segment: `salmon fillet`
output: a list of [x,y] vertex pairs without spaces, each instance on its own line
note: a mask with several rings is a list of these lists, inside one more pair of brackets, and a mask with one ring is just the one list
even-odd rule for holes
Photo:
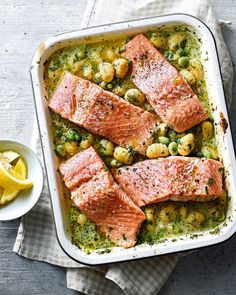
[[172,156],[167,158],[162,158],[155,160],[147,160],[140,162],[128,167],[124,167],[120,168],[113,173],[116,180],[122,188],[132,199],[139,207],[149,204],[168,200],[181,201],[208,201],[216,198],[222,196],[223,192],[222,183],[222,175],[223,167],[221,163],[215,160],[209,159]]
[[139,34],[125,45],[125,50],[122,54],[124,57],[132,61],[132,73],[131,77],[136,86],[145,94],[147,99],[162,120],[178,132],[182,132],[191,128],[208,117],[207,113],[203,106],[186,81],[178,72],[152,44],[143,34]]
[[60,165],[59,169],[67,187],[71,188],[71,198],[77,207],[105,233],[116,245],[128,248],[135,245],[137,233],[142,223],[145,219],[145,215],[142,211],[119,186],[114,180],[111,174],[106,168],[104,164],[92,146],[90,148],[85,151],[81,152]]
[[83,183],[87,181],[91,180],[92,177],[106,168],[106,166],[92,147],[89,148],[81,153],[78,153],[59,166],[59,170],[62,175],[63,175],[63,179],[67,187],[72,190],[73,188],[77,187]]
[[153,134],[156,130],[157,125],[160,121],[158,117],[144,110],[129,103],[110,92],[104,90],[95,84],[66,72],[63,76],[60,83],[49,102],[49,107],[55,112],[59,114],[63,117],[85,128],[91,132],[104,137],[119,145],[126,147],[131,147],[139,153],[145,155],[146,148],[153,142]]
[[77,207],[89,217],[102,231],[106,233],[115,244],[127,248],[134,246],[136,242],[136,235],[142,223],[145,219],[144,213],[140,210],[120,187],[115,183],[111,174],[103,171],[88,182],[85,183],[72,191],[72,199]]

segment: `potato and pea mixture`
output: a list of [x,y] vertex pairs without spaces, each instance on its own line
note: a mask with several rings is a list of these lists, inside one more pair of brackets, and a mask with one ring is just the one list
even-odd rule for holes
[[[157,131],[154,135],[154,142],[146,149],[146,156],[136,155],[132,149],[118,146],[106,139],[90,133],[84,129],[60,117],[54,113],[51,113],[52,125],[56,153],[60,161],[65,160],[78,152],[93,146],[105,162],[108,168],[116,168],[147,159],[156,159],[160,157],[180,156],[204,157],[219,160],[215,138],[214,123],[209,106],[203,67],[200,56],[200,42],[193,33],[183,26],[161,28],[145,34],[152,43],[180,73],[187,81],[208,112],[209,118],[186,132],[178,133],[164,123],[159,124]],[[107,41],[64,48],[54,53],[46,63],[44,78],[49,96],[52,94],[63,73],[67,70],[74,74],[86,79],[115,94],[127,101],[148,111],[153,112],[152,108],[141,91],[132,83],[130,75],[130,62],[120,55],[124,50],[124,45],[128,42],[129,37],[114,41]],[[165,238],[191,233],[205,229],[213,229],[224,220],[227,208],[227,198],[226,193],[222,198],[209,202],[202,203],[192,202],[164,202],[142,208],[146,215],[147,219],[143,224],[138,237],[138,243],[151,243],[160,242]],[[109,248],[113,245],[80,210],[70,203],[70,222],[73,242],[79,247],[91,249]]]

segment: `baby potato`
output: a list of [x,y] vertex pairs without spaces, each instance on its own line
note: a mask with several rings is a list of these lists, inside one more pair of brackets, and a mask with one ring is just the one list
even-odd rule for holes
[[193,150],[195,146],[195,139],[193,134],[191,133],[189,133],[181,138],[178,147],[178,153],[183,156],[185,156],[191,153]]
[[80,71],[84,66],[86,62],[86,60],[84,59],[82,60],[81,60],[74,62],[74,60],[73,60],[71,65],[69,66],[73,69],[72,70],[73,73],[80,72]]
[[189,69],[196,79],[197,80],[199,81],[203,79],[203,75],[204,75],[203,71],[203,67],[201,62],[199,61],[201,60],[195,59],[191,59],[190,62]]
[[118,86],[115,86],[112,90],[113,93],[121,97],[123,97],[125,95],[126,91],[125,87],[123,85],[119,86],[121,85],[116,85]]
[[103,138],[100,142],[100,150],[103,155],[108,156],[112,156],[114,151],[114,145],[111,141],[104,139]]
[[103,53],[103,57],[110,62],[114,61],[116,55],[114,51],[115,50],[110,49],[112,48],[107,48],[105,49],[104,49]]
[[102,76],[100,72],[97,72],[94,76],[93,78],[94,82],[98,84],[102,82]]
[[81,213],[79,215],[78,213],[77,219],[77,223],[81,225],[79,226],[82,226],[82,228],[87,221],[87,218],[85,214]]
[[125,99],[129,102],[135,105],[142,105],[145,101],[145,97],[144,95],[140,90],[136,89],[131,89],[127,90],[124,96]]
[[186,220],[191,226],[195,227],[199,227],[205,220],[205,216],[200,212],[196,211],[197,212],[193,212],[189,213],[186,219]]
[[107,83],[111,82],[113,80],[115,72],[113,67],[111,63],[107,62],[103,62],[99,64],[99,70],[101,74],[103,81]]
[[128,61],[127,60],[123,58],[118,58],[120,59],[116,59],[113,63],[114,68],[115,70],[115,74],[117,78],[124,78],[127,73],[129,69]]
[[160,123],[157,128],[158,134],[158,136],[166,136],[168,131],[168,125],[164,123]]
[[88,135],[84,135],[83,134],[82,139],[80,143],[80,147],[83,149],[87,149],[91,146],[92,146],[94,142],[94,138],[92,134],[86,134]]
[[177,211],[174,205],[172,204],[170,204],[164,207],[158,212],[158,216],[163,223],[166,224],[167,224],[175,220],[177,216]]
[[102,62],[102,59],[99,52],[95,50],[94,50],[90,52],[90,57],[92,60],[98,64]]
[[64,146],[65,146],[66,153],[71,154],[69,155],[73,155],[76,154],[78,150],[78,146],[76,141],[72,141],[70,142],[66,142]]
[[180,71],[180,75],[191,85],[195,84],[196,81],[195,76],[188,70],[184,69]]
[[185,206],[181,206],[179,209],[179,213],[182,218],[185,219],[187,215],[187,210]]
[[167,46],[167,41],[166,37],[159,33],[152,33],[150,39],[151,43],[156,47],[160,49],[165,49]]
[[184,47],[184,43],[186,42],[187,38],[185,33],[179,32],[177,32],[175,33],[170,36],[168,41],[169,45],[169,49],[172,51],[176,50],[181,47]]
[[215,221],[223,221],[225,219],[225,215],[224,212],[221,211],[218,207],[214,206],[215,207],[209,208],[208,212],[208,216],[214,220]]
[[208,140],[212,138],[214,130],[213,128],[213,124],[209,121],[204,121],[204,123],[203,121],[201,125],[202,131],[202,135],[204,139]]
[[178,154],[178,144],[175,142],[171,142],[168,146],[169,153],[173,156],[179,155]]
[[150,207],[151,208],[146,208],[145,213],[147,221],[153,221],[154,220],[154,216],[155,212],[154,208]]
[[161,157],[167,157],[169,155],[169,151],[166,145],[161,143],[154,143],[150,145],[149,145],[146,151],[146,156],[149,158],[153,159]]
[[127,165],[131,165],[133,161],[133,157],[131,153],[130,151],[129,153],[129,150],[123,147],[119,146],[118,146],[114,148],[114,153],[113,155],[116,160]]
[[95,74],[93,68],[92,70],[92,66],[85,66],[83,69],[83,75],[86,79],[91,80],[93,79],[94,75]]

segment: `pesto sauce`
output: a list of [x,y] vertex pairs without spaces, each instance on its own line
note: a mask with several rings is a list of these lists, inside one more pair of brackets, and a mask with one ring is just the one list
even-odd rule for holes
[[[192,233],[193,234],[201,230],[214,229],[225,219],[227,208],[227,196],[210,202],[199,203],[197,202],[164,202],[142,208],[144,211],[148,208],[154,208],[154,220],[150,225],[150,221],[144,221],[138,236],[138,244],[146,243],[150,244],[163,242],[164,239]],[[124,44],[128,42],[126,38],[115,41],[107,41],[84,45],[80,45],[64,48],[54,53],[46,63],[44,76],[46,89],[51,96],[63,73],[67,70],[74,74],[98,84],[101,86],[94,76],[98,69],[99,62],[111,62],[120,57]],[[178,63],[179,56],[186,56],[190,59],[200,59],[201,53],[201,40],[197,39],[195,35],[186,28],[182,26],[160,28],[153,32],[149,32],[145,35],[150,39],[153,33],[162,35],[166,40],[166,47],[158,49],[179,72],[181,69]],[[109,251],[114,245],[96,226],[94,223],[88,220],[82,227],[77,221],[80,210],[74,206],[69,197],[68,202],[70,225],[70,230],[72,238],[72,242],[78,247],[84,249],[88,254],[92,250],[100,250],[100,253]],[[55,147],[61,146],[62,148],[68,140],[68,132],[73,130],[78,134],[80,139],[75,144],[77,147],[77,152],[81,151],[80,142],[81,138],[88,136],[90,133],[84,129],[70,122],[51,112],[52,128]],[[190,156],[202,157],[201,151],[203,147],[208,147],[211,158],[218,159],[218,153],[215,139],[215,135],[209,140],[203,139],[200,126],[196,126],[186,132],[193,132],[195,139],[195,148]],[[213,121],[207,93],[206,82],[203,75],[202,79],[197,79],[195,84],[191,86],[208,112],[209,120]],[[136,88],[131,80],[129,74],[123,79],[119,79],[115,78],[109,85],[109,90],[123,98],[127,89]],[[186,217],[182,216],[180,212],[183,205],[186,209],[187,214],[194,212],[199,212],[203,214],[205,219],[201,225],[195,226],[186,221]],[[169,204],[173,204],[176,211],[176,218],[165,225],[159,215],[162,209],[167,207]],[[170,45],[167,41],[176,33],[186,34],[186,38],[179,48],[175,50],[170,50]],[[112,157],[104,156],[101,151],[99,144],[101,137],[93,135],[94,140],[93,145],[104,161],[109,169]],[[181,135],[170,128],[167,135],[170,141],[178,142]],[[71,157],[71,154],[65,153],[58,154],[59,161],[63,161]],[[145,157],[135,154],[134,157],[134,162],[143,161]],[[147,101],[142,107],[148,111],[153,112],[152,108]]]

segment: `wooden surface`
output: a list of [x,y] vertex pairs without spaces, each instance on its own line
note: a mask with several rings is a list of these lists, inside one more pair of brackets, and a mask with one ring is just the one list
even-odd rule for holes
[[[18,1],[10,0],[0,0],[0,126],[0,138],[14,138],[20,140],[24,143],[29,144],[34,112],[29,74],[29,68],[32,56],[39,43],[55,33],[76,29],[80,27],[80,23],[87,1],[83,0],[58,0],[36,1],[22,0]],[[160,293],[162,295],[214,294],[219,295],[235,294],[236,284],[236,236],[223,244],[201,250],[183,258],[180,262]],[[66,294],[77,294],[77,292],[66,288],[65,270],[48,264],[29,260],[17,256],[12,250],[19,223],[19,219],[11,222],[0,222],[0,295],[55,294],[59,295]],[[236,61],[236,0],[211,0],[212,6],[218,18],[232,21],[232,25],[223,28],[223,35],[230,51],[234,65]],[[233,133],[236,140],[236,99],[230,110]],[[234,82],[233,93],[236,93],[236,82]]]

